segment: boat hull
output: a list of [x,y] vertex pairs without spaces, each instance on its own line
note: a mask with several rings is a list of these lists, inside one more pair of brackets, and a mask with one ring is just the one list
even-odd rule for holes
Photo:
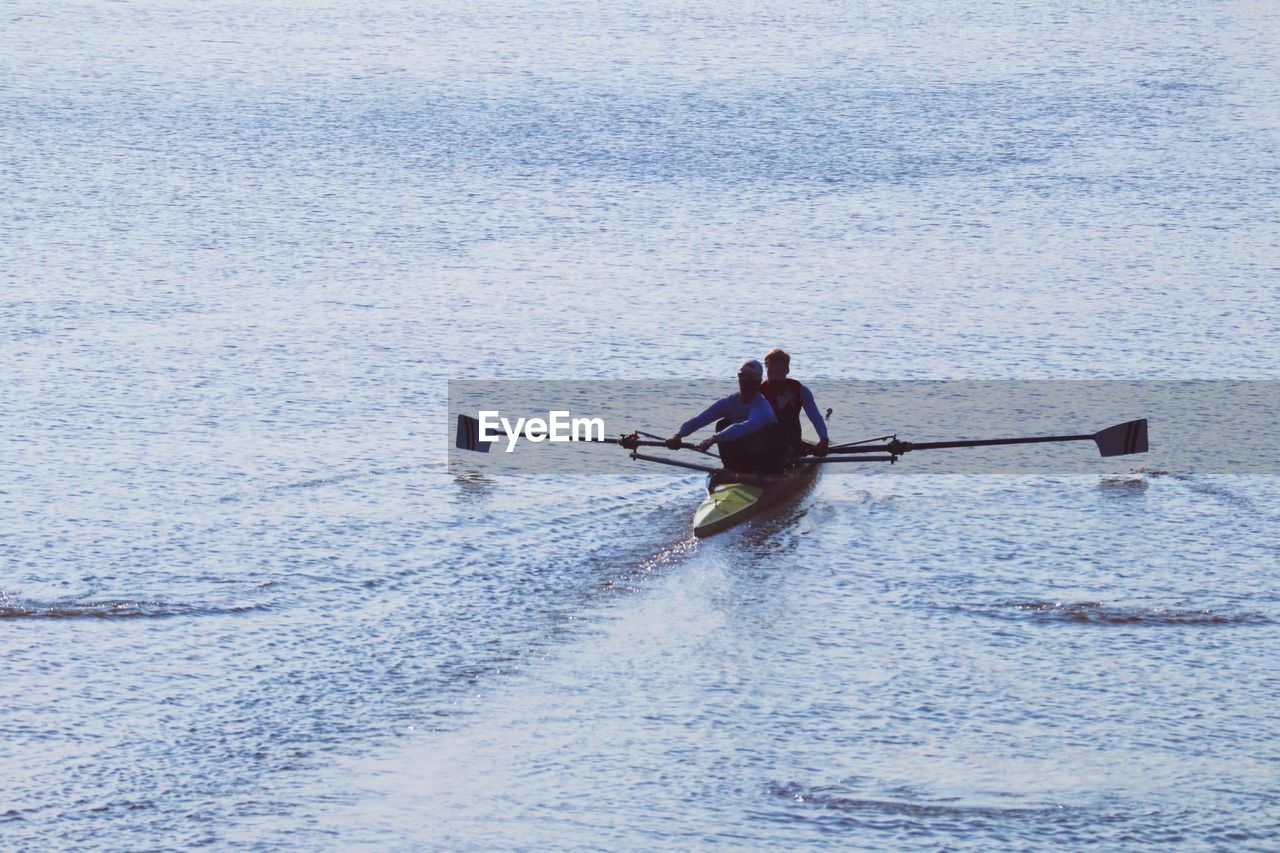
[[820,466],[815,464],[801,464],[788,471],[776,482],[765,486],[742,483],[729,483],[710,486],[707,496],[695,512],[693,530],[695,537],[704,538],[734,527],[765,510],[795,495],[812,482]]

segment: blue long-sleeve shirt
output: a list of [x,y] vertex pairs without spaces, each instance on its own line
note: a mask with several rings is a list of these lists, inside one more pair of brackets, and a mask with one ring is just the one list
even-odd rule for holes
[[730,418],[734,423],[714,435],[717,442],[734,441],[776,423],[776,417],[770,404],[763,396],[757,393],[749,403],[743,403],[740,394],[734,393],[714,403],[700,414],[682,424],[678,431],[681,437],[687,436],[701,428],[722,418]]

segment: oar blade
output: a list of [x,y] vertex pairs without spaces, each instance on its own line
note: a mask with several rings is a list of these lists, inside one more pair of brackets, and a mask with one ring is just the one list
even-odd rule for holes
[[1108,457],[1148,452],[1148,420],[1144,418],[1120,424],[1100,431],[1093,436],[1102,457]]
[[457,429],[455,446],[459,449],[488,453],[492,442],[481,440],[480,425],[477,419],[459,413],[457,420]]

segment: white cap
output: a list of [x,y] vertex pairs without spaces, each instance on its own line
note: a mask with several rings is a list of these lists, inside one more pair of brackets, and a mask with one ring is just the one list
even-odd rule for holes
[[739,375],[750,374],[757,378],[762,378],[764,373],[763,367],[758,360],[752,359],[743,363],[738,372]]

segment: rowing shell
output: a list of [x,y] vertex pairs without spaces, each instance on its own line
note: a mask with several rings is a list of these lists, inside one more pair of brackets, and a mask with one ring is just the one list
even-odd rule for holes
[[715,484],[714,478],[709,478],[708,494],[695,513],[693,533],[696,537],[704,538],[736,526],[765,509],[776,505],[799,492],[814,480],[819,465],[800,463],[782,475],[776,482],[766,485],[755,485],[744,483]]

